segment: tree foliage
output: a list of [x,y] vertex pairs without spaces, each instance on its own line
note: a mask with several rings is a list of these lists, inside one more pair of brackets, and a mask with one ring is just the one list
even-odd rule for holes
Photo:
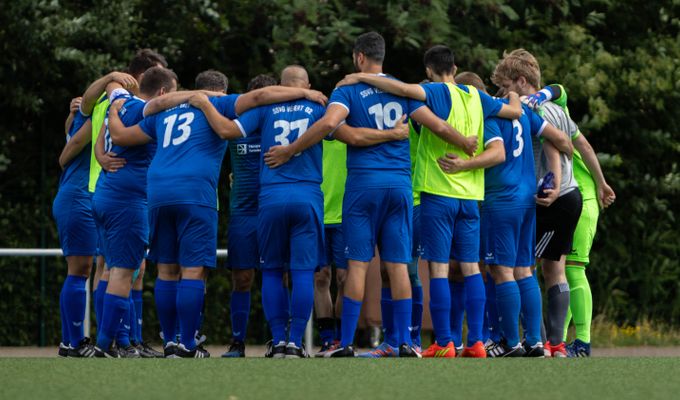
[[[463,1],[429,0],[362,1],[248,0],[193,0],[178,2],[163,0],[44,1],[19,0],[5,3],[0,11],[0,78],[2,117],[0,124],[0,242],[3,247],[59,247],[50,207],[57,188],[59,171],[56,160],[63,143],[63,123],[70,97],[82,94],[88,83],[110,70],[122,68],[136,48],[149,47],[162,51],[186,88],[191,86],[196,73],[212,67],[228,74],[232,91],[242,91],[251,77],[262,72],[276,75],[286,64],[300,63],[309,70],[313,86],[329,93],[340,78],[352,70],[351,49],[355,36],[370,29],[382,32],[388,43],[385,71],[414,83],[423,79],[422,52],[432,44],[445,43],[454,49],[459,70],[474,71],[487,79],[504,51],[523,47],[534,53],[541,62],[544,82],[563,82],[569,93],[571,113],[600,155],[605,173],[618,195],[617,204],[602,215],[589,269],[597,310],[620,323],[633,323],[642,317],[676,325],[680,324],[678,197],[680,178],[678,167],[680,119],[674,110],[680,103],[680,2],[672,1],[555,0],[546,2],[493,0]],[[37,319],[42,309],[49,341],[58,337],[58,290],[66,272],[63,260],[48,259],[44,300],[36,301],[40,281],[37,260],[0,258],[0,296],[0,334],[3,344],[36,343]],[[219,271],[211,282],[210,310],[206,330],[220,338],[226,335],[228,284],[225,271]],[[147,321],[153,321],[151,294],[147,293]],[[227,204],[226,183],[222,179],[221,204]],[[221,233],[228,217],[221,211]]]

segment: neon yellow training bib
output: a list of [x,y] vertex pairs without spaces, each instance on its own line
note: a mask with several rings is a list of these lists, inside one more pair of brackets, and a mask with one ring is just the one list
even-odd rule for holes
[[91,118],[92,122],[92,133],[91,152],[90,169],[88,189],[90,193],[94,193],[97,181],[99,177],[101,170],[102,169],[95,156],[95,146],[109,106],[109,102],[108,99],[103,99],[106,94],[102,94],[98,100],[96,105],[93,110]]
[[[446,142],[423,126],[421,132],[417,152],[417,159],[415,164],[414,185],[414,191],[423,192],[441,196],[461,199],[484,200],[484,169],[478,169],[458,172],[454,174],[448,174],[442,171],[436,160],[448,153],[455,154],[459,157],[466,159],[470,158],[460,149]],[[481,154],[483,146],[484,122],[482,107],[478,90],[471,86],[466,86],[470,92],[466,92],[454,84],[446,83],[450,93],[452,107],[447,122],[466,137],[477,136],[479,141],[479,145],[475,155]]]

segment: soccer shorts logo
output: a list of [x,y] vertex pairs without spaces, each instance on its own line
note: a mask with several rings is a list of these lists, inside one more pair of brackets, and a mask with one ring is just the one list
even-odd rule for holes
[[247,154],[247,144],[237,144],[237,154],[239,155],[243,155]]

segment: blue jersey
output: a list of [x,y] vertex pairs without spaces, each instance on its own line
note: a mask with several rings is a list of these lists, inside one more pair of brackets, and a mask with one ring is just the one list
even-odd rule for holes
[[[184,103],[168,110],[146,117],[139,125],[144,132],[156,141],[157,149],[148,171],[148,194],[149,208],[179,204],[197,204],[217,209],[217,186],[221,165],[228,143],[215,134],[201,110]],[[231,119],[236,119],[235,103],[239,95],[229,95],[209,99],[221,114]]]
[[[82,149],[80,153],[65,165],[62,172],[59,183],[59,190],[78,191],[87,192],[87,188],[89,179],[89,173],[91,149],[91,143],[90,143]],[[68,143],[81,127],[85,124],[89,117],[85,116],[79,110],[75,115],[66,138]]]
[[325,110],[323,106],[305,99],[258,107],[245,113],[236,121],[243,133],[247,137],[259,129],[261,137],[261,147],[260,182],[262,192],[273,185],[303,182],[319,186],[322,180],[322,144],[318,143],[299,154],[295,155],[285,164],[277,168],[272,169],[264,164],[264,155],[270,147],[278,145],[288,145],[306,132],[306,130],[324,115]]
[[257,215],[258,203],[258,198],[260,187],[259,177],[261,145],[261,136],[257,133],[253,133],[246,137],[233,140],[229,142],[229,148],[233,178],[233,183],[230,194],[230,215]]
[[541,134],[546,124],[544,120],[524,104],[522,117],[516,120],[493,118],[498,126],[503,137],[506,156],[505,162],[485,170],[485,198],[483,208],[501,207],[506,208],[520,208],[535,207],[535,175],[532,142],[532,136],[536,137]]
[[[112,144],[108,123],[108,111],[104,123],[106,128],[104,140],[105,152],[112,152],[125,159],[126,163],[122,168],[112,174],[102,169],[98,180],[95,192],[98,198],[105,200],[113,200],[146,204],[147,190],[147,171],[155,149],[155,143],[150,143],[137,146],[121,146]],[[141,99],[128,95],[118,114],[123,124],[127,127],[133,126],[143,119],[143,109],[146,103]]]
[[[346,183],[346,191],[373,188],[406,187],[411,188],[411,176],[410,145],[408,140],[386,142],[371,146],[361,147],[347,146],[347,163],[348,175]],[[405,113],[409,115],[417,109],[423,106],[422,102],[393,95],[363,83],[338,87],[332,93],[328,104],[338,104],[346,108],[349,112],[345,122],[354,127],[363,127],[383,130],[393,128]]]
[[[435,115],[444,120],[448,120],[452,105],[450,92],[446,84],[441,82],[426,83],[421,85],[426,94],[426,103]],[[483,115],[485,119],[490,117],[497,116],[502,107],[502,103],[496,99],[483,92],[479,91],[480,100],[482,107]],[[470,92],[467,86],[458,84],[457,86],[466,92]]]

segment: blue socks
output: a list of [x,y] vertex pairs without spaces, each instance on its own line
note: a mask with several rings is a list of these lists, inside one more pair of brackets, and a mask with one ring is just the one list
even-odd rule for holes
[[195,335],[198,324],[198,320],[197,316],[200,314],[203,304],[205,288],[205,282],[201,279],[182,279],[177,286],[177,294],[176,299],[177,315],[179,320],[181,336],[181,342],[188,351],[194,350],[196,346]]
[[250,309],[251,295],[250,291],[242,292],[232,291],[231,296],[231,323],[234,340],[244,341],[246,333]]
[[521,311],[523,318],[523,328],[526,338],[526,343],[531,346],[541,341],[542,311],[542,303],[541,292],[536,278],[532,276],[516,281],[519,290],[521,299]]
[[451,308],[450,319],[451,329],[450,327],[451,337],[455,346],[460,346],[463,344],[462,340],[463,322],[465,310],[465,301],[466,291],[465,284],[461,282],[450,281],[451,301]]
[[408,299],[392,300],[392,304],[394,319],[393,323],[394,323],[395,334],[397,337],[397,346],[405,343],[411,346],[412,342],[409,328],[411,323],[412,311],[412,298],[406,298]]
[[398,346],[394,323],[394,316],[391,293],[391,288],[387,287],[383,287],[381,290],[381,317],[383,328],[383,341],[394,347]]
[[421,346],[421,331],[423,308],[423,290],[422,286],[412,286],[412,308],[411,331],[411,337],[413,344],[417,346]]
[[129,313],[129,307],[130,303],[128,297],[123,297],[111,294],[105,293],[103,297],[103,313],[102,320],[100,324],[100,330],[97,337],[97,347],[103,350],[109,349],[121,325],[121,321],[125,315]]
[[289,296],[286,289],[283,285],[283,271],[279,270],[263,270],[262,279],[262,301],[264,313],[272,333],[274,345],[286,341],[286,327],[288,323],[290,313]]
[[108,281],[105,281],[100,279],[98,283],[97,287],[94,293],[94,299],[95,313],[97,320],[97,329],[98,327],[97,333],[101,328],[101,323],[103,319],[103,302],[106,291],[108,285]]
[[[131,314],[131,308],[134,309],[133,303],[129,297],[125,300],[127,300],[128,304],[120,322],[118,329],[116,333],[116,344],[121,348],[126,348],[130,346],[130,340],[132,335]],[[105,309],[104,313],[107,313],[106,309],[107,305],[105,301]]]
[[484,333],[486,337],[482,339],[485,339],[491,338],[496,344],[500,341],[502,336],[501,327],[499,324],[499,314],[496,301],[496,286],[490,274],[487,274],[487,279],[485,283],[486,295],[486,315],[485,322],[488,321],[488,337],[486,330]]
[[65,292],[67,291],[66,287],[68,276],[67,276],[60,293],[60,314],[61,328],[62,334],[61,343],[66,346],[70,346],[70,342],[69,331],[70,321],[65,309]]
[[293,342],[297,347],[301,346],[304,333],[312,311],[314,300],[314,270],[291,270],[292,286],[291,318],[289,336],[289,342]]
[[131,292],[131,297],[134,304],[135,318],[131,321],[136,328],[134,329],[135,333],[135,341],[140,344],[143,340],[142,332],[143,320],[143,303],[142,290],[137,290],[133,289]]
[[516,346],[519,342],[519,331],[518,322],[521,304],[520,293],[517,282],[513,280],[496,285],[496,295],[495,299],[486,299],[489,301],[496,301],[501,329],[503,337],[507,340],[508,345],[512,347]]
[[467,346],[472,346],[478,341],[482,341],[482,330],[484,318],[484,309],[486,301],[485,289],[483,280],[481,274],[477,274],[465,277],[465,307],[467,318],[468,333],[467,338]]
[[62,342],[75,348],[84,337],[84,325],[86,302],[86,284],[87,278],[79,276],[68,275],[64,283],[62,290],[61,304],[62,312],[62,337],[64,333],[63,329],[65,321],[67,330],[65,339],[69,342]]
[[441,346],[446,346],[452,340],[451,335],[450,312],[451,314],[451,297],[448,278],[432,278],[430,281],[430,308],[433,327],[437,344]]
[[341,335],[341,347],[345,347],[352,344],[354,340],[354,336],[358,322],[360,314],[362,303],[363,302],[354,300],[344,295],[343,300]]
[[169,281],[158,279],[156,279],[155,286],[155,300],[158,317],[165,343],[174,341],[176,336],[177,316],[177,308],[176,303],[178,288],[178,281]]

